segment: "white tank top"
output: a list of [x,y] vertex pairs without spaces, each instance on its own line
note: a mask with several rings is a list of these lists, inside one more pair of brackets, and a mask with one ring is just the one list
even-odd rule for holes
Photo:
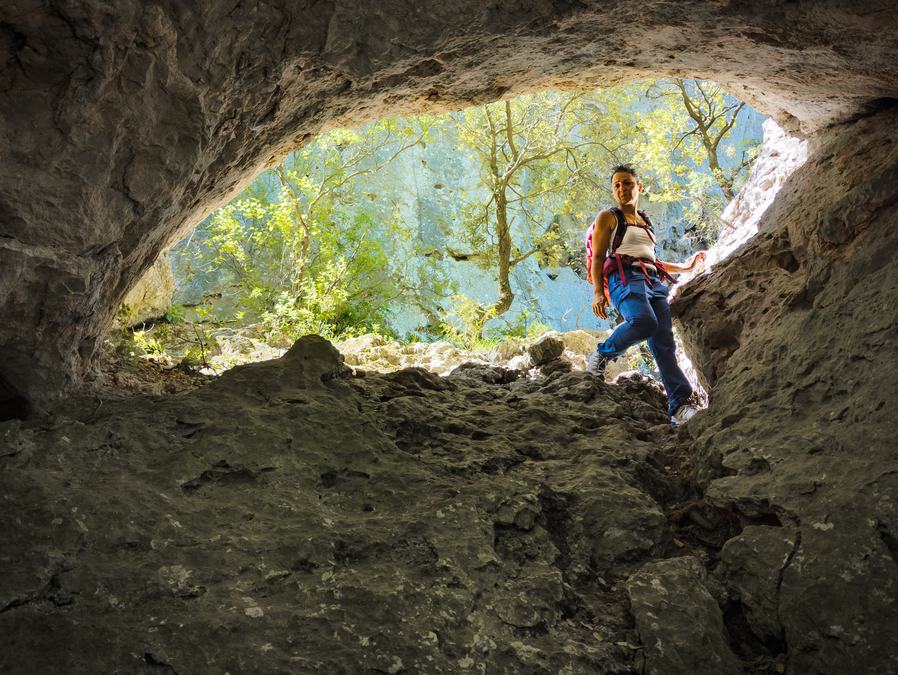
[[627,228],[622,241],[615,253],[645,260],[655,260],[655,245],[645,228],[631,225]]

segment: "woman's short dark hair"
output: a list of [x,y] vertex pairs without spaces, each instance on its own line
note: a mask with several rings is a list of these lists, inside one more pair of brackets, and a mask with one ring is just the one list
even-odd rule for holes
[[626,173],[631,174],[634,178],[638,178],[637,172],[633,166],[629,164],[622,164],[614,167],[611,174],[611,179],[617,173]]

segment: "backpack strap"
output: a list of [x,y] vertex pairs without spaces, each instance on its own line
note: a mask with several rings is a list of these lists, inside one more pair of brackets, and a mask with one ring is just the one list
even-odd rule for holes
[[618,207],[614,207],[609,210],[615,215],[617,222],[612,237],[610,252],[613,255],[620,246],[624,238],[628,225],[626,218],[622,210]]
[[[627,221],[623,212],[619,207],[614,207],[610,209],[617,219],[617,223],[613,235],[610,250],[613,255],[623,242],[627,228],[631,225]],[[633,226],[645,229],[654,246],[657,242],[652,223],[647,214],[643,211],[637,211],[638,215],[644,220],[646,226],[636,225]]]
[[653,245],[657,245],[656,237],[654,232],[653,225],[651,221],[646,212],[642,211],[637,211],[638,215],[642,217],[646,224],[646,227],[644,228],[652,241]]

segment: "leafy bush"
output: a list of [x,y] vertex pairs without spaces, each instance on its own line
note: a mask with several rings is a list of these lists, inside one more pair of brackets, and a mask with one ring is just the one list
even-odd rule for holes
[[152,336],[146,331],[134,331],[132,334],[133,343],[138,350],[144,354],[149,355],[160,355],[165,353],[165,348],[162,342],[158,339]]

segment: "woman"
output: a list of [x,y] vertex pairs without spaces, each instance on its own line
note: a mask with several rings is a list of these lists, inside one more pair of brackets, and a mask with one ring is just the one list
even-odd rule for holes
[[677,363],[670,311],[667,298],[669,292],[668,281],[672,281],[671,273],[689,272],[704,262],[705,252],[697,253],[689,263],[682,265],[658,260],[655,255],[655,239],[648,216],[637,209],[639,196],[644,187],[632,166],[624,165],[614,168],[612,175],[612,193],[618,207],[601,212],[593,223],[590,242],[591,256],[588,274],[594,285],[593,313],[598,317],[605,318],[608,299],[626,320],[588,357],[587,370],[601,380],[608,362],[620,356],[631,346],[645,340],[656,361],[667,396],[672,424],[677,427],[693,416],[697,410],[691,386]]

